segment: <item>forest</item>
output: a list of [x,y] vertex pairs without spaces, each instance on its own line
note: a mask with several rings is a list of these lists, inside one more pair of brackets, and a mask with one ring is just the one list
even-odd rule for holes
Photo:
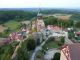
[[37,15],[36,14],[35,12],[31,12],[19,11],[0,11],[0,22],[1,24],[11,20],[15,20],[19,21],[24,20],[29,20]]

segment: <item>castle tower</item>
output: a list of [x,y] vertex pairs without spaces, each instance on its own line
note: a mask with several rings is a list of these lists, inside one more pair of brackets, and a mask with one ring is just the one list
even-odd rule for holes
[[37,14],[37,18],[36,25],[37,31],[40,31],[45,28],[45,25],[43,20],[43,16],[40,12],[40,9],[39,9]]
[[40,14],[40,10],[39,8],[37,15],[37,20],[43,20],[43,17],[41,13]]

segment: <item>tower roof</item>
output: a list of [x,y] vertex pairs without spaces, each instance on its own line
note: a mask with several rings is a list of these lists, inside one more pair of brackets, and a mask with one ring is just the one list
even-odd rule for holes
[[38,10],[37,16],[42,16],[42,14],[40,12],[40,7]]

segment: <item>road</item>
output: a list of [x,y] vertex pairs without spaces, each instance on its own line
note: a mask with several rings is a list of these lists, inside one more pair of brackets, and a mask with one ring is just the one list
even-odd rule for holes
[[68,33],[66,31],[65,34],[65,44],[73,44],[73,43],[68,37]]
[[35,48],[35,49],[32,55],[30,60],[35,60],[36,55],[38,52],[39,51],[43,48],[42,47],[46,42],[50,36],[48,36],[45,41]]
[[35,60],[36,56],[36,55],[38,52],[39,51],[42,49],[41,46],[37,46],[32,55],[32,56],[30,60]]
[[46,51],[46,54],[44,56],[44,60],[52,60],[50,59],[54,58],[55,53],[60,53],[60,50],[59,50],[55,48],[53,49],[48,49],[50,50]]
[[60,34],[54,33],[52,35],[53,37],[58,36],[58,37],[63,36],[65,37],[65,44],[73,44],[73,43],[68,37],[68,32],[64,32],[64,34]]

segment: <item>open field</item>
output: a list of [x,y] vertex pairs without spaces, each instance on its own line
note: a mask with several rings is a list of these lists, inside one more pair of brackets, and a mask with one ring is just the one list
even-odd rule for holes
[[72,15],[70,14],[61,14],[55,13],[57,14],[48,14],[43,16],[45,17],[54,16],[55,17],[62,20],[69,20]]
[[54,14],[54,18],[55,17],[59,19],[65,20],[69,20],[72,15],[68,14],[70,15],[66,14]]
[[20,25],[20,22],[14,21],[9,21],[4,24],[4,25],[12,30],[17,30]]

